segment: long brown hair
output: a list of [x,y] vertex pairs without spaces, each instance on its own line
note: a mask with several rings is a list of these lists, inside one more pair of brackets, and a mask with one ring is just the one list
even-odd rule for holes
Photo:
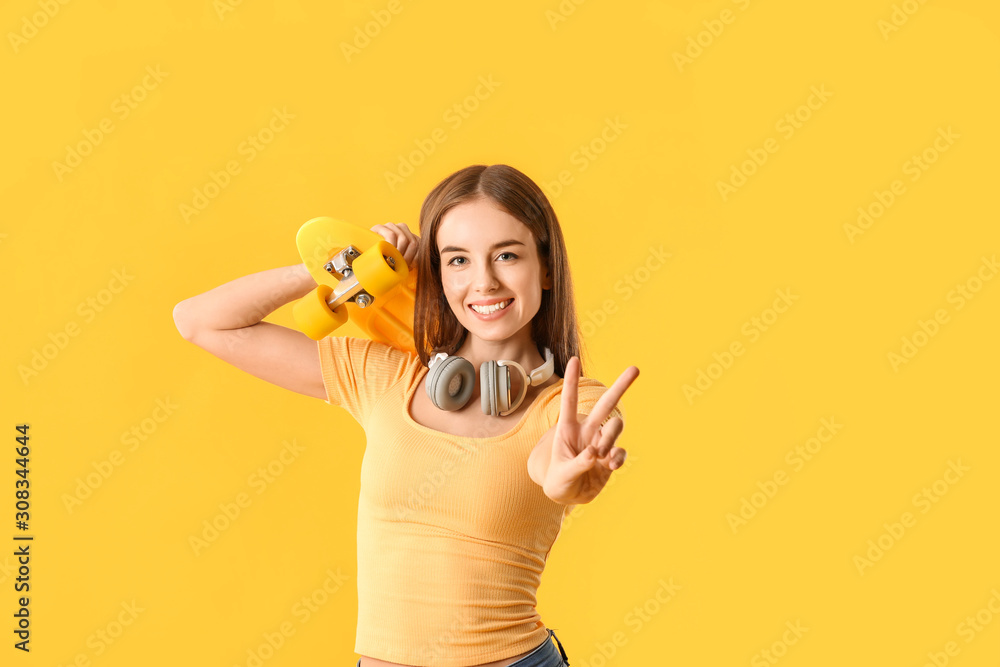
[[[556,374],[561,377],[571,356],[581,356],[575,303],[566,247],[556,215],[544,193],[531,179],[513,167],[498,164],[468,166],[443,179],[428,195],[421,208],[419,225],[421,241],[416,263],[418,273],[414,311],[414,340],[421,362],[426,366],[435,351],[456,352],[464,341],[467,331],[459,322],[448,303],[442,287],[440,257],[436,242],[436,235],[444,214],[455,206],[479,199],[488,199],[527,226],[534,236],[539,257],[550,273],[551,289],[543,290],[539,309],[531,323],[532,337],[541,355],[547,346],[553,353]],[[584,375],[581,358],[580,375]]]

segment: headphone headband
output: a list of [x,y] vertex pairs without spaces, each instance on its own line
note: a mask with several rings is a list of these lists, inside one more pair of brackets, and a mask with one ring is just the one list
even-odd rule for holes
[[[543,383],[551,377],[554,372],[554,356],[549,348],[545,346],[544,351],[545,360],[542,365],[533,370],[529,373],[525,373],[529,380],[529,384],[533,386]],[[431,357],[428,362],[428,368],[432,368],[437,362],[450,356],[447,352],[438,352]],[[523,370],[521,366],[515,362],[506,360],[497,360],[498,365],[515,365]]]

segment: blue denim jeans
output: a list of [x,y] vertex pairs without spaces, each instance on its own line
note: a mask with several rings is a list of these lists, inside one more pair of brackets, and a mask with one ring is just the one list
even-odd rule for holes
[[[512,663],[507,667],[569,667],[570,663],[567,655],[554,631],[549,629],[549,638],[522,658]],[[552,643],[551,638],[554,638],[558,648]],[[361,667],[361,658],[357,663],[357,667]]]

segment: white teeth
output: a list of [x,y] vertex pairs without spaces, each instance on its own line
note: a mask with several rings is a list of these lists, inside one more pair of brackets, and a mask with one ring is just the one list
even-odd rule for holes
[[509,299],[505,301],[488,306],[471,305],[472,309],[481,314],[489,314],[506,307],[512,301]]

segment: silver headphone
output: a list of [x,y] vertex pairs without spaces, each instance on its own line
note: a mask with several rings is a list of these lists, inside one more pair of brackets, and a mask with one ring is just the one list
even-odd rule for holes
[[[526,395],[528,386],[541,385],[554,374],[554,357],[547,346],[544,350],[545,362],[528,374],[518,362],[507,360],[490,360],[480,365],[481,406],[484,414],[494,416],[506,416],[516,410]],[[465,407],[473,392],[476,371],[471,362],[459,356],[450,356],[442,352],[434,355],[429,362],[429,370],[425,385],[427,394],[433,404],[441,410],[454,411]],[[515,399],[511,402],[511,367],[521,375],[520,391]],[[456,380],[458,385],[454,392],[450,388]]]

